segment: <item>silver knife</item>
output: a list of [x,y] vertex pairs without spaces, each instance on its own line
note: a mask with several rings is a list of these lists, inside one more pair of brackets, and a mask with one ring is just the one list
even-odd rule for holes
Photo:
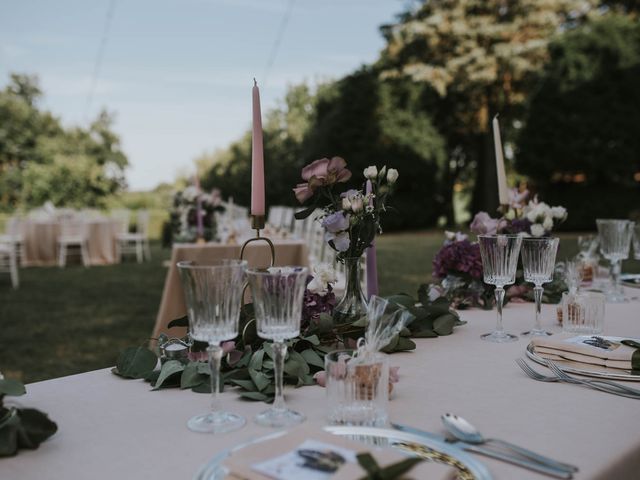
[[410,433],[441,442],[445,442],[457,446],[463,450],[479,454],[529,469],[541,473],[562,479],[572,479],[572,473],[552,466],[536,462],[519,457],[509,455],[487,448],[470,444],[457,440],[454,442],[449,441],[445,436],[435,433],[429,432],[405,425],[395,423],[391,423],[393,428]]

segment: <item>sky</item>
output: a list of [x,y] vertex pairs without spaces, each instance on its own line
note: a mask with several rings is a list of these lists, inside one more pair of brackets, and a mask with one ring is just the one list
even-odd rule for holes
[[407,6],[407,0],[9,0],[0,0],[0,87],[5,86],[12,72],[38,75],[45,95],[41,105],[59,117],[65,125],[87,125],[103,107],[115,114],[114,130],[121,136],[123,149],[131,162],[126,175],[130,190],[148,190],[163,182],[172,182],[178,174],[194,171],[193,159],[202,153],[225,147],[251,126],[251,88],[255,76],[260,87],[263,114],[282,100],[287,86],[304,81],[311,83],[340,77],[375,59],[384,45],[378,27],[393,20]]

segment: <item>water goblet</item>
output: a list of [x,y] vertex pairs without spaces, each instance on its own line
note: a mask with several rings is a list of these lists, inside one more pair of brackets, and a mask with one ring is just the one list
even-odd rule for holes
[[636,223],[634,226],[633,231],[634,229],[633,236],[633,247],[634,255],[633,255],[635,260],[640,260],[640,223]]
[[187,261],[177,263],[183,288],[189,323],[189,332],[192,339],[208,343],[208,360],[211,373],[210,377],[212,394],[210,412],[192,417],[187,423],[189,430],[205,433],[222,433],[240,429],[246,422],[242,416],[221,410],[219,391],[220,365],[223,353],[220,343],[235,338],[238,334],[238,327],[247,262],[238,260],[223,260],[203,264]]
[[529,237],[522,240],[521,250],[525,281],[534,283],[535,314],[535,322],[533,328],[522,334],[527,336],[550,335],[552,334],[541,327],[541,307],[543,291],[543,284],[552,281],[554,272],[555,260],[559,242],[559,238],[545,237]]
[[478,237],[483,267],[484,282],[491,285],[495,285],[495,294],[497,313],[497,321],[495,329],[491,332],[480,336],[484,340],[499,343],[509,342],[517,340],[517,336],[504,331],[502,320],[502,309],[505,295],[504,286],[515,283],[515,278],[519,253],[522,241],[522,237],[518,235],[479,235]]
[[287,345],[285,341],[299,335],[304,293],[307,284],[308,272],[307,267],[273,267],[266,269],[248,269],[247,274],[253,300],[255,314],[257,334],[263,339],[273,340],[275,384],[275,400],[270,408],[256,415],[255,420],[260,425],[279,428],[286,427],[303,422],[306,418],[300,413],[288,409],[285,403],[283,391],[283,375],[285,359],[287,352]]
[[611,286],[606,293],[608,302],[616,303],[625,302],[625,297],[620,284],[620,279],[621,261],[629,257],[630,244],[633,231],[634,223],[628,220],[608,219],[596,219],[599,236],[600,250],[602,254],[610,263],[610,272]]

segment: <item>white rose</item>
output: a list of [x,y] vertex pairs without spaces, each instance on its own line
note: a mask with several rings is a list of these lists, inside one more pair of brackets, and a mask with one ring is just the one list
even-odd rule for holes
[[552,216],[557,219],[563,219],[567,216],[567,212],[565,208],[561,206],[551,207]]
[[378,175],[380,179],[385,178],[386,176],[387,169],[386,165],[384,166],[383,166]]
[[540,237],[544,235],[545,233],[545,229],[542,224],[534,223],[530,228],[532,236],[536,237]]
[[360,195],[356,195],[358,196],[355,196],[350,199],[351,205],[353,212],[358,212],[362,210],[364,206],[363,199],[364,198]]
[[326,283],[323,284],[318,277],[314,277],[308,284],[307,286],[307,290],[308,290],[312,293],[320,295],[323,295],[327,293],[327,287]]
[[551,216],[546,216],[542,224],[542,225],[546,232],[547,231],[551,231],[554,225],[553,220]]
[[535,223],[537,219],[538,215],[536,209],[532,209],[528,210],[525,216],[531,223]]
[[390,168],[387,173],[387,179],[388,183],[392,184],[395,183],[399,176],[398,170]]
[[515,219],[515,210],[510,208],[505,215],[505,217],[507,220],[511,220]]
[[445,238],[450,241],[452,241],[456,238],[456,234],[453,232],[449,231],[445,231]]
[[352,205],[350,199],[347,197],[343,197],[342,200],[342,209],[346,211],[349,211],[352,207]]
[[335,270],[331,264],[327,263],[320,263],[314,267],[314,273],[316,274],[316,278],[319,278],[320,282],[326,284],[335,283],[337,280],[337,276]]
[[376,179],[378,175],[378,171],[376,166],[369,166],[364,170],[364,174],[365,178],[372,180]]

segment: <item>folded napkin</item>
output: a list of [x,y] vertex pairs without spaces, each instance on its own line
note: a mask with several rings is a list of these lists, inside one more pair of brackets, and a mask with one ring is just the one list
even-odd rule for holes
[[637,339],[626,339],[622,337],[603,337],[584,335],[585,336],[534,337],[532,341],[535,353],[548,360],[569,360],[582,363],[602,366],[610,368],[640,371],[640,350]]
[[[295,478],[299,480],[306,479],[355,480],[367,477],[367,473],[355,456],[368,453],[373,459],[373,463],[382,468],[407,460],[407,456],[390,448],[379,448],[325,432],[319,426],[303,425],[292,430],[283,436],[274,439],[248,446],[236,452],[223,463],[229,472],[228,478],[235,480],[274,480]],[[404,474],[393,478],[446,480],[456,478],[456,469],[445,465],[425,461],[417,464]],[[332,462],[336,467],[335,471],[331,471]],[[305,471],[305,464],[312,468]],[[314,464],[318,470],[313,470]]]

